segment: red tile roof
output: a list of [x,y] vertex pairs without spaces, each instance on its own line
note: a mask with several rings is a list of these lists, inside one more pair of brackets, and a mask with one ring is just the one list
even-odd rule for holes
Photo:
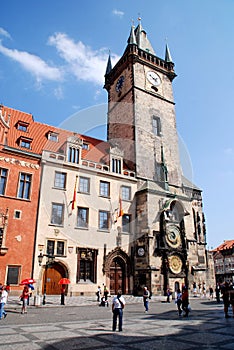
[[217,247],[218,248],[213,249],[214,253],[216,251],[220,251],[232,248],[234,245],[234,240],[225,240],[222,244]]
[[[64,147],[68,137],[75,136],[81,139],[90,146],[86,149],[82,149],[82,158],[90,161],[104,163],[109,162],[109,144],[105,141],[86,136],[45,124],[39,123],[34,121],[32,114],[25,113],[2,105],[2,115],[5,116],[5,122],[8,123],[8,115],[10,128],[8,129],[6,134],[7,140],[5,144],[9,147],[37,154],[41,154],[43,150],[58,152],[66,151]],[[20,147],[19,141],[21,138],[32,140],[30,149]],[[52,141],[48,139],[49,132],[58,134],[58,142]],[[19,122],[21,122],[27,125],[27,131],[18,130],[17,126]]]

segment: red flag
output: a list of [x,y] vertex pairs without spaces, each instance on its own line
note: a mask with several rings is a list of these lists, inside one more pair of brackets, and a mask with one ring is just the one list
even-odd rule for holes
[[122,206],[122,200],[120,194],[119,196],[119,204],[118,213],[118,217],[120,217],[124,215],[123,209]]
[[75,183],[73,196],[72,205],[72,209],[73,211],[76,207],[76,202],[77,188],[78,176],[76,176],[76,180]]

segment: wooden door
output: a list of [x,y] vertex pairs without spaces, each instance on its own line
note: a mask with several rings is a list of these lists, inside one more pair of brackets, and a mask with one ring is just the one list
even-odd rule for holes
[[124,274],[124,269],[122,265],[122,261],[120,259],[116,258],[112,261],[112,263],[110,267],[110,293],[113,294],[117,294],[118,290],[122,290],[123,295],[125,293]]
[[66,278],[64,268],[63,270],[62,266],[54,264],[55,265],[53,265],[44,272],[43,281],[43,292],[44,294],[45,279],[46,277],[46,294],[49,295],[59,295],[61,292],[61,285],[58,284],[59,280],[65,276]]

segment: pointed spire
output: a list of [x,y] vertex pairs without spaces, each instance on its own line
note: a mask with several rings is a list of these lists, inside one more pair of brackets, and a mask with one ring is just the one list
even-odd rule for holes
[[169,48],[167,44],[166,44],[165,59],[166,62],[171,62],[172,63],[173,62],[171,56]]
[[135,32],[136,42],[139,48],[150,53],[155,55],[154,49],[153,48],[149,40],[148,40],[146,31],[143,28],[141,23],[141,19],[142,18],[138,17],[138,22],[139,22],[137,27],[136,28],[134,32]]
[[130,35],[128,39],[128,44],[135,44],[136,46],[137,42],[136,42],[135,27],[133,21],[132,22],[132,23]]
[[110,51],[109,54],[106,70],[106,74],[109,74],[112,69],[112,65],[111,60]]

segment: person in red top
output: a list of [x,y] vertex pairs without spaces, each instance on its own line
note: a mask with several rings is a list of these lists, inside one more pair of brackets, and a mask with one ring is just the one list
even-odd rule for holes
[[29,289],[27,285],[25,285],[21,295],[20,298],[22,302],[22,307],[21,314],[27,313],[27,309],[29,294],[30,294]]
[[182,289],[182,308],[184,312],[184,317],[188,317],[189,311],[189,307],[188,309],[189,304],[189,300],[188,289],[185,285]]

